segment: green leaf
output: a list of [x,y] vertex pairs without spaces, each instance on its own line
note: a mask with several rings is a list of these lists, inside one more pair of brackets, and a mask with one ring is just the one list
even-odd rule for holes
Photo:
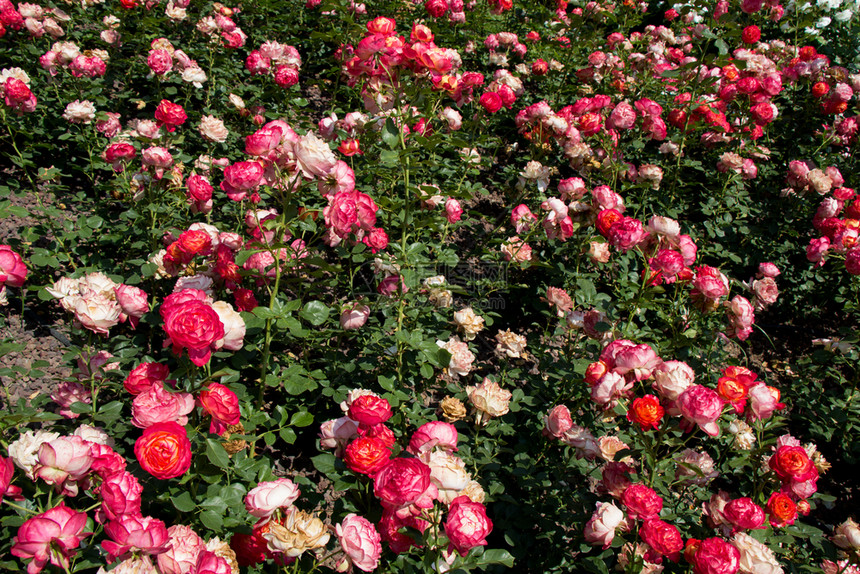
[[290,425],[301,428],[306,427],[313,423],[315,417],[310,412],[304,411],[299,411],[301,412],[294,413],[290,421]]
[[282,440],[283,440],[289,444],[294,444],[297,438],[297,435],[293,429],[288,427],[280,429],[279,434]]
[[229,467],[230,461],[229,456],[219,441],[209,438],[208,437],[207,444],[206,455],[209,461],[220,468],[225,468]]
[[478,566],[482,568],[492,564],[502,564],[508,568],[512,568],[514,564],[514,558],[507,550],[499,549],[493,549],[489,550],[485,550],[483,554],[479,557]]
[[318,326],[325,322],[330,313],[330,309],[320,301],[309,301],[300,312],[300,316],[313,325]]
[[335,463],[336,459],[334,455],[330,453],[324,453],[311,458],[314,466],[318,471],[325,475],[327,475],[335,471]]
[[392,150],[398,147],[400,143],[400,138],[398,129],[394,122],[391,118],[388,118],[383,128],[381,135],[383,142]]
[[184,491],[179,495],[171,498],[174,507],[181,512],[191,512],[196,509],[196,505],[192,499],[190,492]]
[[200,513],[200,521],[209,529],[219,533],[223,525],[223,519],[220,513],[213,510],[206,510]]

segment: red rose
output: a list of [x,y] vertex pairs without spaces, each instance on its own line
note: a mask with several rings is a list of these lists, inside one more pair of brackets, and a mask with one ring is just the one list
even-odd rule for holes
[[163,480],[177,477],[186,473],[191,466],[191,445],[184,427],[175,422],[164,422],[155,424],[147,428],[135,443],[134,452],[143,469],[159,479]]
[[621,500],[627,508],[628,516],[632,519],[637,519],[649,520],[657,517],[662,509],[663,503],[662,498],[652,489],[642,484],[633,484],[627,488],[621,496]]
[[680,552],[685,547],[679,531],[675,526],[658,519],[653,519],[645,522],[638,532],[640,536],[654,551],[663,556],[668,556],[672,561],[677,561],[680,556]]
[[783,527],[794,523],[798,515],[798,511],[797,504],[787,495],[781,492],[776,492],[772,494],[767,503],[767,509],[769,516],[769,521],[773,527]]
[[597,217],[596,224],[599,233],[604,237],[608,237],[610,228],[624,217],[619,210],[612,208],[614,209],[606,209],[599,212]]
[[384,423],[392,417],[392,411],[390,405],[386,399],[371,395],[363,395],[354,400],[351,404],[349,408],[348,416],[355,421],[365,426],[370,427]]
[[168,375],[170,370],[168,366],[161,364],[144,362],[133,369],[126,378],[124,382],[125,389],[131,394],[135,396],[147,390],[156,382],[164,382]]
[[354,440],[347,446],[344,455],[344,461],[349,469],[355,472],[372,476],[388,463],[391,453],[385,444],[380,440],[369,437],[362,437]]
[[664,410],[656,396],[648,395],[644,397],[635,399],[632,403],[627,415],[628,420],[641,426],[642,430],[644,431],[652,427],[656,430],[664,414]]
[[207,363],[211,356],[211,346],[226,335],[224,326],[215,310],[208,303],[198,300],[192,300],[173,307],[172,311],[164,319],[164,328],[168,335],[176,353],[180,354],[183,349],[188,349],[190,359],[196,366],[201,366]]
[[238,398],[236,394],[223,384],[213,382],[209,384],[207,388],[201,391],[197,402],[212,418],[210,433],[220,434],[225,430],[225,425],[235,425],[239,423],[241,414],[240,414]]
[[175,131],[176,127],[184,123],[187,119],[187,115],[181,105],[170,102],[166,100],[162,100],[158,106],[154,114],[159,126],[164,126],[168,132]]
[[503,104],[501,96],[495,92],[485,92],[480,99],[480,104],[488,113],[493,114],[497,112],[502,108]]
[[251,535],[236,533],[230,538],[230,547],[235,552],[238,563],[240,567],[252,566],[262,562],[271,557],[268,547],[268,543],[259,529],[255,529]]
[[761,37],[761,33],[759,27],[755,25],[750,25],[745,28],[742,32],[742,41],[747,44],[753,44],[759,41]]
[[819,474],[804,448],[799,446],[790,446],[784,445],[779,448],[769,461],[769,466],[781,479],[786,480],[790,479],[798,482],[802,482],[816,478]]

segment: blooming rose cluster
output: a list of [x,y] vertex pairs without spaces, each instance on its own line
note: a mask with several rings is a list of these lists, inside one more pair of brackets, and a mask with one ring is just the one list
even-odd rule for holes
[[844,187],[845,180],[836,166],[830,166],[823,170],[814,167],[812,162],[791,161],[789,165],[788,181],[791,189],[803,192],[811,188],[823,197],[812,220],[812,225],[820,236],[811,240],[806,250],[807,259],[817,267],[824,265],[826,259],[833,253],[844,258],[844,265],[847,272],[853,275],[860,275],[860,245],[857,240],[860,235],[860,199],[852,188]]
[[299,73],[301,66],[301,56],[295,47],[273,41],[266,41],[257,49],[250,52],[245,61],[245,68],[253,75],[272,75],[277,85],[284,88],[292,86],[298,83]]
[[0,95],[3,99],[3,103],[17,115],[34,112],[37,104],[37,98],[30,89],[30,78],[21,68],[5,68],[0,73]]
[[[367,23],[367,33],[356,46],[346,45],[339,49],[337,55],[343,63],[343,70],[348,79],[349,85],[354,86],[363,78],[367,79],[362,90],[362,94],[367,111],[375,114],[392,109],[396,101],[394,95],[400,88],[390,80],[398,70],[411,71],[417,79],[427,77],[431,82],[434,90],[443,91],[461,106],[472,100],[474,88],[484,83],[483,74],[471,72],[460,72],[461,58],[455,50],[438,47],[434,42],[433,32],[426,26],[418,23],[413,24],[409,40],[402,36],[397,36],[395,20],[384,17],[379,17]],[[427,0],[447,9],[449,3],[444,0]]]
[[218,3],[213,5],[211,14],[202,16],[196,25],[196,29],[203,34],[213,39],[220,38],[220,43],[224,46],[231,49],[236,49],[244,46],[247,36],[231,17],[236,14],[241,10],[238,8],[232,8]]
[[[93,518],[104,527],[106,538],[101,545],[108,555],[109,562],[122,561],[127,562],[144,561],[153,570],[152,560],[158,560],[158,572],[174,574],[191,571],[198,557],[189,557],[190,548],[182,546],[177,537],[177,531],[196,538],[200,547],[197,553],[207,550],[221,554],[221,543],[215,539],[208,545],[186,526],[167,527],[162,521],[141,514],[142,485],[126,468],[125,458],[113,450],[113,440],[101,429],[84,425],[69,436],[47,431],[27,431],[9,445],[10,460],[30,478],[44,481],[66,497],[77,497],[82,490],[88,490],[99,503]],[[31,518],[21,525],[13,543],[12,554],[23,559],[32,559],[28,566],[28,574],[37,574],[48,563],[67,569],[77,547],[91,533],[84,533],[87,514],[68,508],[65,502]],[[135,452],[142,467],[160,480],[182,475],[189,468],[191,455],[184,428],[175,423],[159,423],[149,428],[135,445]],[[15,496],[15,491],[7,487],[10,476],[4,480],[7,496]],[[5,468],[7,461],[0,459],[0,464]],[[182,565],[185,559],[191,566]]]
[[[341,406],[347,416],[323,423],[320,433],[320,447],[333,449],[352,472],[368,476],[373,482],[374,492],[383,508],[383,515],[378,527],[379,535],[373,536],[376,530],[363,519],[349,518],[358,529],[354,544],[361,542],[375,563],[381,551],[378,540],[385,540],[394,553],[403,552],[415,544],[414,540],[398,531],[403,527],[413,527],[423,532],[430,525],[425,510],[433,508],[436,500],[446,506],[449,513],[443,525],[450,544],[449,549],[465,556],[472,547],[484,545],[492,526],[483,505],[484,495],[482,487],[474,480],[466,469],[464,461],[454,454],[457,450],[458,432],[452,424],[440,421],[431,421],[418,428],[409,440],[405,453],[412,456],[391,457],[396,441],[394,434],[384,424],[392,415],[391,407],[386,400],[367,390],[352,390]],[[341,531],[347,528],[341,524],[338,528],[338,536],[350,562],[361,568],[342,539]]]
[[151,48],[147,56],[147,64],[150,70],[151,74],[161,79],[165,79],[172,73],[178,74],[184,82],[191,84],[197,88],[202,88],[202,84],[207,80],[206,74],[196,61],[188,56],[183,50],[175,48],[171,42],[166,38],[161,37],[154,40],[150,43]]
[[74,42],[63,41],[54,43],[51,48],[39,58],[40,66],[53,76],[57,75],[62,69],[66,69],[75,77],[82,77],[95,78],[103,76],[106,71],[106,63],[109,58],[108,52],[101,49],[87,50],[85,55]]
[[67,311],[73,313],[77,322],[85,328],[99,334],[107,335],[111,327],[119,323],[128,321],[134,329],[143,315],[149,311],[148,295],[142,290],[130,285],[118,284],[102,273],[94,272],[77,279],[64,277],[55,282],[52,288],[46,290],[60,301],[60,305]]

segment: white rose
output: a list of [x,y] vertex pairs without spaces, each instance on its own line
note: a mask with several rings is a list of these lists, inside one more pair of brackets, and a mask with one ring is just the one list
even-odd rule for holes
[[737,532],[731,541],[732,545],[740,551],[740,567],[739,572],[742,574],[783,574],[783,570],[776,560],[772,551],[765,545],[743,532]]
[[225,126],[222,120],[210,115],[204,115],[201,119],[199,127],[199,131],[204,138],[211,141],[221,143],[225,142],[229,134],[228,130]]
[[467,307],[454,313],[454,321],[458,329],[464,333],[464,338],[468,341],[473,340],[477,334],[484,329],[484,320],[481,316],[477,315],[471,307]]
[[434,449],[423,458],[424,462],[431,468],[431,480],[438,488],[438,499],[447,505],[458,496],[460,492],[468,486],[471,479],[469,474],[466,470],[464,461],[458,457],[443,450]]
[[223,348],[228,350],[235,351],[242,348],[246,330],[246,326],[244,320],[239,313],[234,310],[231,304],[224,301],[216,301],[211,307],[215,310],[224,326],[225,332],[225,337],[215,342],[215,347],[219,349]]
[[38,452],[42,444],[50,442],[59,438],[61,433],[51,432],[40,430],[35,431],[29,430],[8,446],[8,455],[13,461],[16,466],[23,471],[31,480],[35,480],[34,469],[38,461]]
[[305,176],[310,179],[327,175],[337,162],[337,159],[325,141],[319,138],[311,132],[299,139],[293,146],[293,150],[299,167]]
[[85,100],[83,101],[77,100],[67,105],[62,117],[72,123],[79,123],[90,124],[95,118],[95,107],[92,102]]

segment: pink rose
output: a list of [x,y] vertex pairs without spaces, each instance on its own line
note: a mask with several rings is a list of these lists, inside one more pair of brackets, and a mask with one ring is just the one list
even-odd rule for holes
[[720,432],[719,426],[716,422],[722,414],[723,401],[715,391],[701,385],[692,385],[679,396],[677,404],[686,420],[690,423],[698,425],[701,429],[711,436],[719,436]]
[[760,529],[764,528],[765,514],[764,510],[759,506],[753,502],[751,498],[743,497],[744,498],[735,499],[726,504],[722,511],[722,515],[727,521],[733,525],[735,531],[749,529]]
[[417,455],[439,448],[449,451],[457,451],[458,432],[452,424],[441,421],[431,421],[418,428],[411,438],[407,450],[410,454]]
[[728,319],[730,323],[730,327],[725,334],[728,336],[735,336],[740,340],[746,340],[752,332],[752,326],[754,322],[754,309],[751,303],[745,298],[737,294],[731,301],[726,303]]
[[763,310],[768,306],[776,302],[779,292],[775,281],[772,277],[768,276],[761,279],[754,280],[752,284],[753,291],[755,294],[755,310]]
[[245,138],[245,151],[248,155],[255,156],[262,156],[275,149],[280,145],[283,132],[281,126],[268,124],[261,129]]
[[214,552],[207,550],[205,546],[199,554],[193,571],[197,574],[233,574],[233,568],[226,558],[220,556]]
[[148,296],[142,289],[124,284],[120,284],[114,288],[117,301],[122,310],[120,320],[127,318],[133,327],[136,327],[141,317],[149,311],[149,307]]
[[282,478],[274,481],[261,483],[247,494],[245,498],[245,507],[251,515],[260,518],[269,518],[277,509],[291,507],[300,494],[298,487],[290,479]]
[[728,279],[718,270],[712,267],[707,266],[703,266],[696,269],[696,274],[692,282],[693,288],[692,296],[700,295],[708,299],[716,300],[728,294]]
[[340,327],[346,330],[352,330],[361,328],[366,322],[370,313],[370,307],[356,302],[344,307],[340,317]]
[[676,400],[688,387],[692,385],[695,379],[695,373],[691,367],[686,363],[681,361],[666,361],[657,367],[654,372],[655,381],[652,387],[664,398],[671,401]]
[[169,538],[170,546],[167,551],[158,555],[157,560],[158,568],[161,574],[183,574],[194,571],[199,556],[206,548],[204,540],[188,526],[182,525],[173,525],[167,531]]
[[450,548],[456,551],[462,556],[466,556],[471,548],[487,545],[486,538],[492,530],[493,526],[486,514],[484,504],[473,502],[466,496],[461,496],[454,499],[451,503],[445,524],[444,529],[450,543]]
[[445,204],[446,217],[449,223],[454,223],[460,221],[463,211],[458,200],[449,197]]
[[695,574],[734,574],[739,571],[740,559],[740,553],[734,546],[720,538],[709,538],[701,541],[694,553],[691,561],[693,565]]
[[390,509],[405,517],[410,514],[409,507],[414,505],[419,508],[431,508],[437,495],[437,489],[431,480],[431,470],[429,466],[417,459],[394,458],[374,476],[374,493],[380,500],[384,508]]
[[612,503],[603,503],[597,502],[597,509],[585,525],[584,533],[585,541],[592,545],[602,545],[603,549],[608,548],[612,543],[617,528],[623,525],[625,520],[624,513]]
[[293,151],[295,155],[298,167],[307,179],[313,179],[316,177],[325,177],[332,169],[338,160],[325,141],[317,137],[311,131],[297,140],[293,146]]
[[366,572],[371,572],[376,568],[382,551],[381,544],[381,538],[375,527],[366,518],[353,514],[348,514],[340,524],[336,525],[336,534],[339,542],[345,554],[344,559],[346,563]]
[[102,500],[101,510],[109,520],[116,520],[125,514],[139,515],[141,510],[141,497],[143,488],[135,477],[127,471],[122,471],[106,477],[98,490]]
[[619,374],[624,375],[629,380],[640,381],[650,378],[653,370],[661,364],[662,360],[658,357],[653,349],[648,344],[641,344],[623,349],[615,356],[615,362],[614,371]]
[[229,198],[234,201],[240,201],[246,197],[248,192],[257,188],[262,181],[265,169],[258,161],[247,161],[243,162],[237,162],[229,166],[224,169],[224,179],[220,186],[222,190],[226,192]]
[[151,71],[156,75],[163,75],[172,69],[173,63],[172,57],[168,51],[164,49],[154,49],[149,52],[147,60],[147,64]]
[[132,424],[139,428],[145,429],[157,423],[166,422],[175,422],[184,426],[188,421],[187,415],[194,409],[194,399],[190,393],[180,392],[172,393],[165,390],[162,382],[156,381],[145,391],[136,396],[132,404]]
[[65,381],[57,385],[57,390],[51,394],[51,399],[60,406],[60,414],[69,419],[75,419],[82,415],[73,411],[69,408],[76,403],[85,403],[90,404],[94,401],[90,395],[90,390],[85,387],[80,383],[73,381]]
[[28,574],[38,574],[48,562],[67,571],[70,567],[70,558],[81,542],[90,533],[84,533],[87,519],[86,514],[66,507],[63,501],[57,506],[25,521],[19,528],[11,549],[11,554],[23,559],[33,558],[27,568]]
[[167,528],[163,522],[152,517],[145,517],[138,515],[126,514],[121,516],[116,520],[109,521],[104,527],[105,534],[111,539],[102,542],[102,547],[107,551],[111,561],[128,558],[133,553],[138,551],[151,555],[155,555],[165,552],[169,547],[170,542]]
[[631,217],[623,217],[609,228],[608,235],[609,243],[621,251],[624,252],[634,247],[643,241],[648,237],[648,232],[644,230],[641,221]]
[[12,287],[21,287],[27,278],[28,271],[20,255],[14,251],[7,245],[0,245],[0,285],[6,284]]
[[208,178],[202,175],[194,174],[187,178],[185,182],[188,202],[192,207],[192,211],[198,213],[209,213],[212,208],[212,200],[213,188]]
[[319,434],[320,440],[320,447],[326,449],[335,449],[335,456],[341,456],[344,449],[348,443],[358,436],[358,424],[348,417],[342,417],[340,418],[327,421],[322,423]]
[[630,104],[626,102],[621,102],[615,106],[607,121],[607,127],[611,129],[628,129],[632,128],[636,120],[636,112]]
[[520,234],[527,232],[537,220],[536,217],[525,204],[520,204],[512,211],[511,220],[512,225],[515,227],[517,233]]
[[779,392],[763,383],[758,383],[749,388],[747,396],[748,405],[747,416],[748,420],[765,420],[771,417],[774,411],[782,409],[786,406],[779,402]]
[[809,262],[816,263],[816,267],[824,264],[824,256],[830,247],[830,240],[826,237],[822,237],[820,238],[815,238],[811,240],[806,250],[806,255]]
[[55,487],[57,491],[69,496],[75,496],[78,492],[78,481],[85,479],[91,468],[93,462],[91,443],[78,436],[73,435],[61,437],[41,445],[38,450],[37,463],[35,470],[35,475]]
[[627,382],[623,376],[615,372],[611,371],[606,373],[591,389],[591,399],[600,406],[612,405],[616,399],[624,395],[633,385],[633,381]]
[[543,435],[557,438],[561,438],[573,425],[571,415],[569,409],[564,405],[556,405],[544,418],[544,424]]

